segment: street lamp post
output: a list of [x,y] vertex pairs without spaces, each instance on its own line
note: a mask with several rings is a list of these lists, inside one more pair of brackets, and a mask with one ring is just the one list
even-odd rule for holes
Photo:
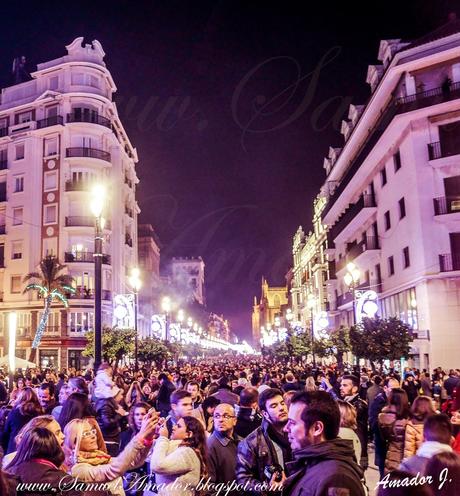
[[314,315],[313,311],[316,305],[316,296],[310,293],[307,298],[307,305],[310,310],[310,327],[311,337],[312,353],[313,367],[316,368],[316,360],[314,348],[315,343],[314,334]]
[[94,258],[95,301],[94,308],[95,315],[94,319],[95,327],[94,350],[95,349],[94,371],[96,373],[102,361],[102,254],[103,234],[104,219],[101,217],[104,205],[105,195],[105,188],[101,185],[96,185],[92,191],[91,209],[95,219],[95,233]]
[[349,288],[352,293],[352,297],[353,299],[352,303],[353,309],[353,324],[356,324],[356,309],[355,292],[357,283],[360,277],[360,271],[353,262],[347,263],[347,272],[344,277],[344,282]]
[[169,330],[170,324],[169,319],[170,321],[171,303],[171,299],[167,296],[165,296],[162,301],[162,308],[165,313],[165,341],[169,343]]
[[131,275],[129,281],[134,293],[134,319],[135,341],[135,371],[138,372],[138,294],[142,284],[140,277],[140,270],[137,268],[133,268],[131,271]]

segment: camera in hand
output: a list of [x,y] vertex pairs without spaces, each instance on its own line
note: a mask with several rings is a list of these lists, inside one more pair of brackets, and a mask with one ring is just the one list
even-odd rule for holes
[[273,465],[266,465],[264,469],[264,473],[265,477],[270,481],[274,473],[275,475],[274,481],[279,483],[282,479],[282,473],[283,469],[280,465],[276,464],[271,464]]

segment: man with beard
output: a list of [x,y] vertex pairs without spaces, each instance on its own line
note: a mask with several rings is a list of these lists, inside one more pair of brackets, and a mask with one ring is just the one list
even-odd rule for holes
[[364,470],[366,470],[368,466],[368,450],[367,446],[368,442],[368,406],[366,402],[359,397],[359,380],[356,376],[350,375],[343,375],[340,386],[340,392],[343,400],[344,400],[351,404],[356,409],[358,427],[357,432],[361,445],[361,459],[357,461]]
[[289,418],[285,428],[293,453],[294,461],[288,464],[290,477],[283,482],[283,493],[292,496],[299,496],[307,493],[311,496],[334,495],[343,495],[364,496],[363,471],[354,460],[354,449],[351,441],[338,438],[340,423],[340,412],[336,401],[326,391],[315,391],[311,392],[299,392],[293,397],[289,410]]
[[288,419],[287,408],[281,390],[274,388],[267,388],[259,395],[259,408],[263,417],[262,424],[238,445],[236,476],[238,484],[243,484],[246,491],[258,494],[268,492],[262,486],[262,482],[272,486],[280,483],[284,480],[286,464],[292,459],[291,449],[286,435],[283,430]]

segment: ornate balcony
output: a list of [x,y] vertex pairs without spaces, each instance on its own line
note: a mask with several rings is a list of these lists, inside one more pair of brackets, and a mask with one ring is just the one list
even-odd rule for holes
[[90,113],[91,114],[85,113],[67,113],[67,122],[71,123],[80,122],[97,124],[111,129],[112,125],[111,126],[111,121],[107,118],[98,114]]
[[364,193],[355,204],[350,205],[330,230],[331,238],[337,242],[354,234],[354,232],[368,220],[376,211],[376,204],[374,195],[370,194]]
[[[94,254],[91,252],[78,252],[74,253],[70,252],[65,252],[65,263],[94,263]],[[111,264],[111,259],[110,255],[104,254],[102,256],[102,263],[109,265]]]
[[37,121],[37,129],[40,129],[56,125],[63,125],[63,117],[58,115],[54,116],[53,116],[43,119]]
[[460,270],[460,253],[448,253],[439,255],[440,271],[443,272],[457,271]]
[[91,187],[91,183],[90,183],[86,181],[79,181],[67,180],[65,184],[65,190],[68,191],[90,191]]
[[66,149],[66,157],[70,158],[73,157],[84,157],[93,158],[109,162],[111,161],[111,157],[110,153],[103,150],[93,148],[85,147],[71,147]]

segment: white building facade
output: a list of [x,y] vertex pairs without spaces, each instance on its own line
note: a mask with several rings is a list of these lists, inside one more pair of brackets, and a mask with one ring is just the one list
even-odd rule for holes
[[352,295],[344,281],[347,263],[353,261],[360,271],[357,289],[372,289],[378,293],[381,317],[397,316],[411,325],[417,338],[413,344],[413,365],[420,367],[458,367],[460,334],[460,36],[458,22],[444,26],[434,34],[411,44],[395,40],[381,41],[378,58],[383,64],[369,67],[367,82],[371,85],[372,94],[367,106],[351,106],[348,120],[342,126],[345,142],[343,149],[332,149],[324,162],[328,178],[321,191],[327,202],[321,214],[323,224],[328,227],[328,257],[337,270],[331,272],[327,284],[328,297],[335,324],[353,324]]
[[23,294],[25,274],[35,270],[44,255],[56,255],[74,278],[75,293],[69,300],[69,307],[66,311],[61,304],[54,304],[47,329],[37,355],[37,361],[41,366],[76,367],[84,366],[86,359],[80,355],[86,344],[85,331],[92,329],[94,320],[94,246],[95,222],[90,209],[92,184],[102,183],[108,193],[103,215],[106,220],[104,231],[102,280],[103,306],[103,324],[112,325],[112,295],[131,292],[127,280],[130,268],[137,264],[137,216],[139,212],[135,196],[137,154],[125,132],[112,99],[116,86],[103,60],[105,54],[98,40],[82,46],[83,38],[76,38],[67,48],[68,54],[58,59],[39,64],[31,80],[2,90],[0,112],[0,253],[3,263],[0,272],[0,288],[3,297],[0,306],[0,326],[5,332],[8,312],[14,310],[18,312],[17,356],[28,358],[31,344],[43,307],[43,301],[34,293]]

